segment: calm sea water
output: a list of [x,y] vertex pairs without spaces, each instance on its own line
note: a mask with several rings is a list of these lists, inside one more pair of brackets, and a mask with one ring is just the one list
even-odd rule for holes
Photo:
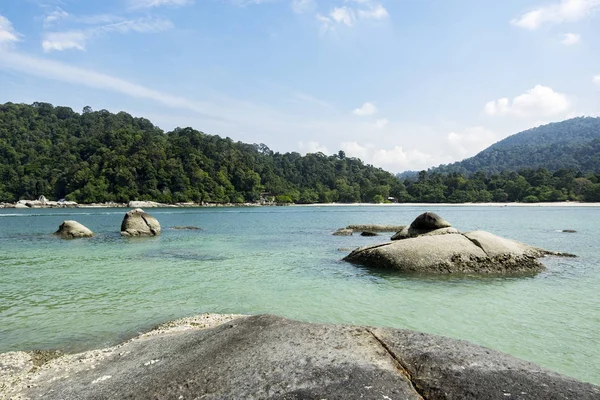
[[[311,322],[362,324],[406,328],[464,339],[509,353],[579,379],[600,384],[600,253],[597,230],[600,208],[552,207],[480,207],[331,206],[325,207],[295,207],[160,209],[147,210],[160,221],[164,233],[158,238],[121,238],[118,231],[125,209],[70,209],[0,210],[0,351],[59,348],[70,352],[115,344],[163,321],[205,312],[259,314],[269,313]],[[543,261],[549,270],[534,277],[417,277],[367,269],[339,261],[354,247],[385,241],[388,237],[332,237],[334,229],[360,223],[407,224],[423,211],[435,211],[462,231],[481,229],[548,249],[576,253],[579,259],[548,258]],[[97,233],[93,239],[63,241],[51,235],[63,220],[76,219]],[[170,229],[182,225],[200,226],[202,231]],[[577,233],[556,232],[562,229],[575,229]]]

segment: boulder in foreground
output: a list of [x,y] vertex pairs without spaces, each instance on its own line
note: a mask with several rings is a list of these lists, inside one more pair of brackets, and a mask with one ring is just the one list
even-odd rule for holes
[[62,222],[58,229],[54,234],[63,238],[70,239],[92,237],[95,235],[91,230],[80,223],[76,221],[72,220],[67,220]]
[[177,325],[162,333],[150,333],[111,348],[64,356],[51,360],[36,370],[32,368],[28,353],[17,352],[0,355],[0,362],[11,375],[0,382],[9,398],[79,399],[325,399],[548,399],[599,399],[599,387],[557,374],[511,356],[462,341],[400,329],[324,325],[299,322],[268,315],[235,318],[210,329],[177,329]]
[[158,236],[161,232],[161,227],[158,220],[143,210],[139,208],[128,212],[125,215],[121,225],[121,236]]

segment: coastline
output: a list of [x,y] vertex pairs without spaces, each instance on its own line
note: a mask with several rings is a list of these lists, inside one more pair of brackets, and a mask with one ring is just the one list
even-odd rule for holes
[[28,209],[51,208],[182,208],[227,207],[261,207],[265,206],[322,207],[438,207],[462,207],[466,206],[473,207],[600,207],[600,202],[547,202],[531,203],[513,202],[495,203],[491,202],[483,203],[324,203],[302,204],[250,203],[175,203],[171,204],[148,201],[132,201],[128,203],[117,203],[113,202],[105,203],[89,203],[89,204],[70,202],[66,202],[62,203],[54,201],[41,202],[38,200],[21,200],[16,203],[0,203],[0,209]]

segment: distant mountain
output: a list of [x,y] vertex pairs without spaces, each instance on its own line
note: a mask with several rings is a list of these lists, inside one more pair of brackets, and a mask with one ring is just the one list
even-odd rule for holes
[[429,172],[442,172],[473,173],[479,171],[490,173],[497,173],[503,171],[516,171],[527,168],[545,168],[550,171],[555,171],[561,169],[571,169],[585,173],[600,172],[600,118],[584,117],[579,117],[556,123],[545,125],[515,134],[491,146],[472,157],[455,163],[432,168]]

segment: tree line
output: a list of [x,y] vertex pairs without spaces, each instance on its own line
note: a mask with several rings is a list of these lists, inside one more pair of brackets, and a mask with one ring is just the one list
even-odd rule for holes
[[31,105],[7,103],[0,106],[0,201],[11,202],[21,199],[33,199],[43,195],[50,199],[64,199],[84,203],[139,200],[150,200],[167,203],[184,202],[228,203],[254,202],[266,197],[281,203],[380,202],[401,195],[402,185],[392,174],[345,155],[341,150],[337,155],[286,153],[273,152],[264,144],[246,144],[188,128],[178,128],[166,133],[144,118],[135,118],[124,112],[94,111],[87,107],[79,114],[69,108],[36,102]]
[[406,202],[451,203],[478,202],[524,202],[528,203],[574,201],[600,202],[600,173],[589,173],[585,175],[572,169],[561,169],[552,173],[545,168],[523,169],[517,172],[513,171],[504,171],[500,173],[488,174],[480,171],[470,175],[455,172],[447,173],[420,171],[417,177],[404,179],[402,181],[406,191],[399,201]]
[[19,104],[7,103],[0,106],[0,202],[12,202],[22,199],[35,199],[42,195],[52,200],[65,199],[83,203],[149,200],[167,203],[185,202],[226,203],[255,202],[266,198],[281,203],[351,203],[360,202],[381,203],[391,201],[441,203],[486,202],[600,201],[600,173],[583,173],[573,169],[560,169],[552,173],[545,168],[523,169],[517,172],[485,173],[434,172],[422,171],[414,178],[399,179],[384,170],[365,164],[359,159],[346,156],[342,150],[336,155],[273,152],[265,144],[248,144],[186,128],[178,128],[166,133],[144,118],[136,118],[124,112],[94,111],[87,107],[80,114],[67,107],[55,107],[47,103]]

